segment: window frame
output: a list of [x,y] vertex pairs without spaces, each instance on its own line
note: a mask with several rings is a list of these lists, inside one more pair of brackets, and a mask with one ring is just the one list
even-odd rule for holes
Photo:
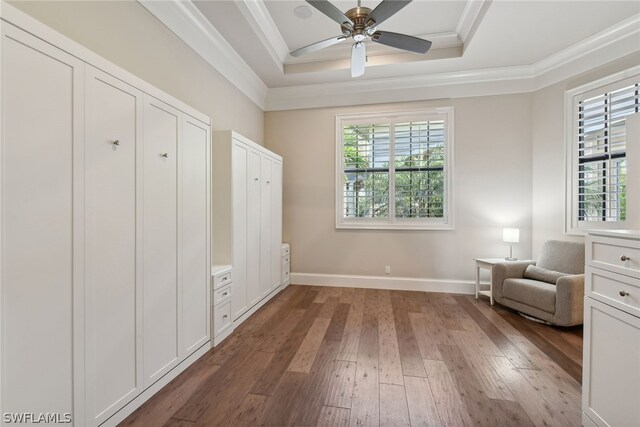
[[[585,236],[588,230],[611,230],[628,228],[627,221],[588,221],[580,220],[578,202],[579,193],[578,188],[580,180],[578,176],[579,168],[579,156],[576,142],[578,135],[578,123],[576,119],[578,112],[578,102],[582,99],[587,99],[591,96],[611,92],[628,84],[640,78],[640,66],[636,66],[566,91],[565,92],[565,186],[564,233],[570,235]],[[627,220],[629,217],[629,212],[627,212]],[[625,148],[625,159],[627,150]]]
[[[454,156],[454,110],[452,106],[425,109],[387,112],[335,115],[335,229],[401,230],[454,230],[454,187],[453,178]],[[347,124],[354,124],[358,122],[365,124],[385,123],[411,121],[420,121],[444,118],[445,123],[444,164],[443,175],[444,173],[443,218],[395,218],[395,134],[390,131],[389,140],[390,151],[389,178],[389,217],[386,221],[379,218],[344,218],[343,159],[343,126]]]

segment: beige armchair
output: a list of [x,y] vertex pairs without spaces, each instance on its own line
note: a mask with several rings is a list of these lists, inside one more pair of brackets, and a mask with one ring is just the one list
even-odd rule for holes
[[583,323],[584,275],[584,244],[551,240],[544,243],[537,261],[510,262],[498,263],[492,268],[493,297],[497,302],[527,315],[558,326],[575,326]]

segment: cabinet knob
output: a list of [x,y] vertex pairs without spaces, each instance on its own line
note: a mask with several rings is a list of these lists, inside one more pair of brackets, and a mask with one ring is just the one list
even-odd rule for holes
[[228,317],[227,313],[226,315],[225,313],[222,318],[225,319]]
[[254,178],[254,181],[258,182],[256,181],[260,180],[258,178]]
[[629,296],[629,292],[624,290],[620,290],[619,293],[620,296],[624,297]]
[[270,184],[270,181],[266,181],[267,184]]
[[116,139],[112,141],[112,143],[114,146],[118,146],[120,145],[120,141],[117,139]]
[[225,296],[229,293],[225,292],[224,291],[223,296]]
[[624,262],[627,261],[631,260],[631,258],[625,255],[622,255],[620,258],[620,260]]
[[168,153],[163,153],[160,155],[164,158],[168,158],[169,154],[168,156]]

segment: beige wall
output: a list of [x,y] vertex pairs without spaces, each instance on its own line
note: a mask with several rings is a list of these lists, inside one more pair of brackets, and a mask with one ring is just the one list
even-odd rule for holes
[[542,89],[533,93],[532,102],[532,157],[533,237],[532,241],[534,257],[544,241],[552,239],[583,241],[583,237],[564,234],[564,219],[565,196],[564,192],[565,174],[565,117],[564,103],[565,91],[640,64],[640,54],[636,53],[625,57],[589,72]]
[[[267,147],[284,156],[284,239],[292,245],[292,272],[304,273],[384,276],[384,265],[391,266],[391,276],[436,279],[471,280],[474,273],[473,257],[499,257],[508,254],[508,246],[501,242],[503,226],[515,226],[521,229],[521,243],[514,247],[515,257],[524,258],[531,256],[531,94],[510,95],[425,102],[273,112],[265,113],[265,137]],[[433,106],[453,106],[455,121],[455,231],[396,231],[336,230],[334,222],[335,166],[335,114],[406,110]]]
[[233,129],[258,143],[263,144],[264,114],[259,107],[226,80],[136,1],[73,1],[69,2],[47,1],[11,1],[12,5],[153,85],[181,100],[187,104],[212,117],[214,129]]

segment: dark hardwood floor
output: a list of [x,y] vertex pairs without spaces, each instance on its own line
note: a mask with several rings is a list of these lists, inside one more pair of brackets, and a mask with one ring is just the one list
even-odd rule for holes
[[582,328],[555,328],[529,321],[498,305],[491,307],[486,299],[475,300],[473,296],[417,292],[302,286],[291,285],[241,325],[224,343],[206,354],[125,420],[121,426],[277,426],[288,425],[311,426],[403,425],[458,426],[581,426]]

